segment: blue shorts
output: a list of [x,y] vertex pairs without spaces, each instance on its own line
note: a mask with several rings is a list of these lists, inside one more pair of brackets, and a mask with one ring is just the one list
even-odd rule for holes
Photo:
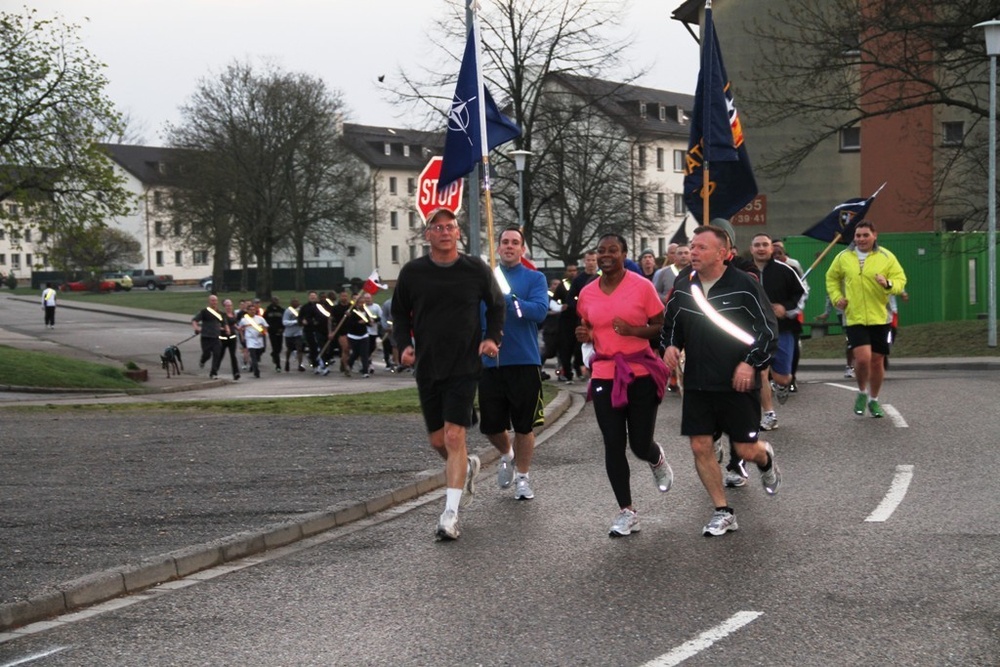
[[774,372],[780,375],[791,375],[795,348],[796,344],[795,334],[791,332],[779,332],[778,339],[778,347],[771,363],[771,367]]

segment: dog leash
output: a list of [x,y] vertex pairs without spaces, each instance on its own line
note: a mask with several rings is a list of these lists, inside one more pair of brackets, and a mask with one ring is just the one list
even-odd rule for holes
[[198,333],[195,333],[176,344],[175,343],[175,347],[178,346],[199,335]]

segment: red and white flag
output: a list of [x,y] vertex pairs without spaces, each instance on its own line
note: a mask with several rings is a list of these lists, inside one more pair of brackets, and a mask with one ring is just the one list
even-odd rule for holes
[[388,289],[388,285],[381,283],[376,268],[370,275],[362,287],[362,289],[370,294],[375,294],[381,289]]

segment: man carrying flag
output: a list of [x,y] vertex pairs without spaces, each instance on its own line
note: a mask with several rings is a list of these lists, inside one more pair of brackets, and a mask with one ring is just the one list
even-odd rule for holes
[[696,90],[690,137],[686,160],[684,183],[684,200],[690,212],[700,224],[709,224],[713,218],[729,219],[755,197],[758,192],[745,144],[742,126],[734,101],[731,83],[727,77],[714,27],[710,0],[706,4],[704,32],[701,53],[701,67]]

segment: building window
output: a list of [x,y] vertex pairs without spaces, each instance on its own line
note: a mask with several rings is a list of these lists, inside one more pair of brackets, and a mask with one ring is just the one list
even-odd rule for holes
[[19,216],[19,205],[14,203],[10,203],[7,205],[7,209],[10,216],[15,217]]
[[11,253],[11,266],[12,270],[21,268],[20,258],[20,254],[16,253]]
[[642,214],[645,214],[647,209],[647,202],[646,193],[643,192],[638,195],[639,212]]
[[183,266],[183,251],[175,251],[174,265],[179,267]]
[[416,191],[416,179],[411,177],[407,179],[407,193],[413,195]]
[[312,251],[313,249],[313,257],[316,258],[320,257],[321,251],[320,247],[315,245],[314,245]]
[[409,157],[410,155],[410,146],[404,143],[403,148],[403,156],[405,157]]
[[959,121],[955,122],[946,122],[942,123],[942,144],[945,146],[961,146],[964,142],[964,122]]
[[683,196],[684,194],[676,193],[674,195],[674,216],[684,216],[686,211]]
[[641,118],[646,118],[647,114],[647,106],[645,102],[639,102],[639,113]]
[[656,148],[656,154],[657,170],[662,171],[664,170],[665,158],[665,152],[663,148]]
[[416,219],[417,219],[417,215],[413,210],[408,213],[408,224],[410,229],[416,228],[417,224]]
[[659,117],[660,121],[667,121],[667,110],[666,106],[661,104],[659,107]]
[[25,265],[29,267],[33,266],[32,265],[32,254],[28,252],[25,256]]
[[640,248],[641,248],[640,252],[642,252],[642,250],[648,249],[650,245],[649,240],[647,237],[640,237]]
[[399,246],[393,244],[390,249],[391,255],[391,261],[394,265],[399,263]]
[[391,155],[391,144],[385,141],[384,146],[384,155],[389,156]]
[[347,256],[350,257],[355,257],[357,253],[357,247],[352,245],[351,245],[347,247]]
[[666,240],[663,236],[658,239],[658,256],[662,258],[666,256],[667,252],[666,251],[667,245]]
[[666,199],[666,195],[663,193],[657,193],[657,213],[661,216],[665,215],[666,211],[666,205],[665,203]]
[[29,227],[28,229],[25,229],[24,236],[24,240],[27,242],[32,242],[32,231]]
[[173,236],[182,236],[182,225],[180,221],[175,221],[173,224]]
[[410,245],[409,248],[409,259],[411,260],[416,259],[417,255],[417,249],[416,245]]
[[393,210],[390,214],[390,228],[396,230],[394,229],[398,229],[398,212]]
[[156,266],[160,267],[164,266],[164,255],[163,251],[158,250],[155,254],[155,260]]
[[0,253],[0,266],[5,266],[6,264],[6,254],[4,253]]
[[153,202],[155,208],[160,208],[162,204],[162,199],[160,191],[154,191],[153,196]]
[[638,146],[638,169],[646,169],[646,146]]
[[853,152],[861,150],[861,146],[860,127],[852,127],[850,128],[845,128],[840,131],[840,152]]
[[397,177],[389,177],[389,190],[390,194],[397,194]]
[[6,234],[5,230],[1,227],[0,228],[0,240],[4,239],[6,235]]
[[160,221],[154,221],[154,234],[158,237],[162,237],[163,233],[162,222]]
[[686,152],[682,150],[673,150],[673,172],[685,172]]
[[41,237],[40,242],[44,244],[45,243],[47,243],[48,239],[48,235],[47,231],[43,230],[41,233]]
[[208,265],[209,261],[209,254],[207,250],[193,250],[193,265],[199,266]]
[[960,232],[964,231],[965,221],[963,218],[946,218],[942,220],[942,227],[945,232]]

